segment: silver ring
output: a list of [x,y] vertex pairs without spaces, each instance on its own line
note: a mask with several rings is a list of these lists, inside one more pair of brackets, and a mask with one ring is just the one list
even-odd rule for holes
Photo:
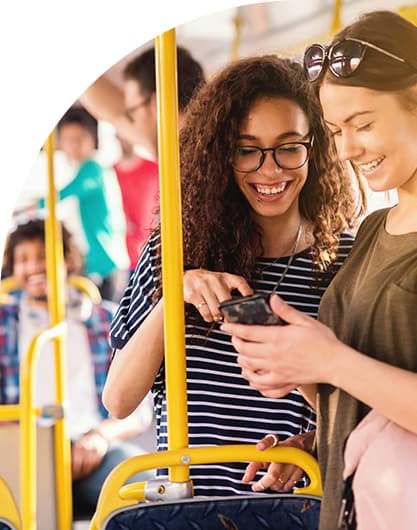
[[196,307],[198,308],[196,309],[199,309],[205,305],[207,305],[207,304],[203,299],[203,301],[199,303]]
[[262,481],[264,477],[261,477],[259,481],[259,483],[262,488],[262,490],[265,490],[266,488],[263,483]]
[[273,440],[273,445],[271,446],[272,448],[277,446],[279,442],[279,440],[278,435],[270,433],[272,434],[267,434],[265,438],[272,438]]

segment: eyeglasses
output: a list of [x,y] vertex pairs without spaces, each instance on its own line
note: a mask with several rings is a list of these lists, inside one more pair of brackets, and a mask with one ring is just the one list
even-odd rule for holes
[[313,137],[310,142],[291,142],[280,144],[271,148],[262,148],[255,146],[239,146],[235,148],[232,161],[232,167],[237,171],[247,173],[256,171],[261,168],[265,160],[267,152],[271,152],[274,161],[279,168],[286,169],[297,169],[303,166],[306,162],[309,156],[309,152],[313,144]]
[[368,47],[400,62],[407,64],[404,59],[369,42],[354,38],[349,37],[337,42],[328,48],[320,44],[314,44],[307,48],[304,54],[304,69],[309,81],[315,81],[319,78],[323,71],[327,60],[330,71],[338,78],[348,77],[354,73],[361,63]]
[[150,95],[144,100],[133,106],[129,107],[125,109],[124,114],[129,120],[133,122],[134,121],[133,117],[133,113],[138,109],[144,106],[148,105],[151,99],[151,95]]

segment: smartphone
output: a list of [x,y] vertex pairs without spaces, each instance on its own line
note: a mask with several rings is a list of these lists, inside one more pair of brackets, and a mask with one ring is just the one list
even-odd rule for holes
[[234,298],[223,302],[219,304],[219,308],[222,312],[225,319],[230,322],[236,323],[256,325],[283,325],[286,323],[274,313],[269,304],[269,294],[258,293],[250,296]]

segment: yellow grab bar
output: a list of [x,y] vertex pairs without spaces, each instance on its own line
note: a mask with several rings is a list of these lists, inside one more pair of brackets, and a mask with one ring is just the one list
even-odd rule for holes
[[[102,300],[100,292],[97,286],[88,278],[83,276],[75,275],[69,275],[66,282],[74,288],[87,295],[91,299],[94,304],[99,304]],[[11,291],[20,289],[18,283],[14,276],[11,276],[4,279],[0,280],[0,293],[5,295]]]
[[310,480],[310,484],[306,487],[296,489],[295,494],[307,494],[321,496],[322,492],[322,487],[319,467],[315,458],[308,453],[300,449],[287,447],[279,447],[267,449],[263,451],[257,450],[255,445],[230,445],[226,446],[214,446],[187,448],[179,450],[164,451],[138,456],[121,463],[110,473],[103,486],[99,499],[96,511],[89,530],[99,530],[108,516],[117,510],[134,505],[144,500],[144,483],[123,485],[129,477],[135,473],[149,469],[165,467],[182,468],[185,462],[191,465],[211,464],[211,463],[243,461],[248,462],[262,461],[291,463],[299,466],[306,472]]
[[343,0],[335,0],[333,11],[332,21],[330,31],[331,35],[333,35],[339,31],[341,29],[342,25],[341,13],[342,9]]
[[[158,114],[158,136],[160,184],[162,264],[162,276],[164,303],[164,326],[165,348],[166,390],[168,425],[168,448],[173,449],[181,449],[188,445],[187,401],[186,380],[184,303],[183,288],[183,257],[180,172],[179,166],[177,66],[175,28],[155,38]],[[176,482],[186,482],[189,478],[188,465],[168,470],[170,479]]]
[[[50,290],[50,296],[48,296],[48,307],[50,316],[51,326],[56,326],[65,319],[65,304],[64,281],[65,274],[63,253],[62,234],[56,214],[56,200],[57,192],[54,181],[54,131],[49,136],[44,147],[47,155],[48,171],[48,194],[46,202],[48,214],[45,220],[45,235],[48,285]],[[72,526],[72,491],[71,468],[71,452],[70,441],[66,431],[66,425],[65,418],[57,419],[54,431],[55,455],[56,494],[57,510],[57,525],[60,530],[70,530]],[[55,394],[56,404],[60,407],[65,401],[66,396],[65,357],[64,343],[61,336],[54,337]]]
[[[0,405],[0,421],[15,421],[19,420],[21,415],[20,412],[20,405]],[[35,416],[40,416],[41,412],[40,408],[35,407],[33,408]]]
[[88,296],[94,304],[98,304],[102,302],[101,294],[98,288],[93,281],[86,277],[82,276],[74,275],[70,275],[68,278],[68,283],[73,287]]
[[62,322],[61,323],[36,335],[32,340],[29,347],[28,352],[21,362],[20,369],[20,440],[21,455],[20,476],[22,523],[24,530],[36,530],[36,435],[35,412],[33,405],[33,384],[36,373],[35,367],[35,363],[40,347],[48,341],[64,335],[66,328],[66,324]]

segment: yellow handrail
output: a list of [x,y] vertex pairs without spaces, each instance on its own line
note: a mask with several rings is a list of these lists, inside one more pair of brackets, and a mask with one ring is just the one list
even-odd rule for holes
[[[63,253],[62,235],[56,214],[56,199],[57,193],[54,181],[54,166],[53,162],[54,144],[54,132],[49,135],[44,147],[47,155],[48,171],[48,194],[46,203],[48,212],[45,222],[45,235],[48,285],[50,290],[48,301],[51,325],[55,326],[62,322],[65,316],[64,287],[64,279],[65,275]],[[71,452],[70,441],[66,431],[65,417],[57,419],[54,432],[57,515],[57,525],[60,530],[70,530],[72,526],[72,492],[71,469]],[[59,407],[64,404],[66,396],[65,380],[64,343],[62,336],[55,336],[54,341],[54,349],[56,396],[56,403]]]
[[321,496],[322,488],[320,473],[317,461],[308,453],[300,449],[287,447],[270,448],[262,452],[256,449],[256,445],[230,445],[226,446],[217,446],[186,448],[179,450],[166,451],[138,456],[121,463],[108,476],[103,486],[99,499],[96,511],[89,530],[98,530],[102,528],[105,520],[115,511],[135,505],[139,502],[144,500],[145,483],[123,485],[129,477],[135,473],[150,469],[170,466],[182,468],[185,460],[191,465],[197,465],[224,462],[248,461],[255,462],[261,461],[290,463],[300,466],[308,475],[310,482],[307,487],[295,489],[295,494],[307,494]]
[[[21,416],[21,409],[20,405],[0,405],[0,421],[18,421]],[[35,416],[41,416],[41,408],[37,407],[33,408]]]
[[64,335],[66,326],[62,321],[60,324],[36,335],[32,340],[27,354],[20,363],[20,446],[21,450],[20,473],[21,505],[22,519],[22,523],[24,530],[36,530],[36,431],[35,410],[33,406],[33,385],[36,374],[35,365],[36,358],[40,347],[50,340],[53,340]]
[[11,277],[7,277],[0,280],[0,293],[2,294],[6,294],[10,292],[11,291],[18,289],[18,284],[16,278],[13,276],[9,276]]
[[87,295],[94,304],[98,304],[102,302],[101,294],[98,288],[93,281],[86,277],[82,276],[74,275],[70,275],[67,280],[70,285],[74,288]]
[[[99,303],[103,300],[102,299],[100,292],[97,286],[88,278],[83,276],[75,275],[70,275],[67,279],[67,283],[74,288],[87,295],[95,305]],[[0,295],[6,295],[11,291],[20,289],[18,283],[14,276],[11,276],[0,280]],[[0,297],[0,303],[2,303],[2,299]]]
[[[186,385],[185,332],[183,285],[183,256],[180,177],[179,162],[177,72],[175,28],[156,38],[156,69],[158,112],[158,136],[160,184],[162,264],[164,307],[164,323],[167,408],[168,422],[168,448],[173,449],[185,448],[188,444],[187,399]],[[183,482],[189,480],[189,466],[180,466],[169,470],[170,481]]]
[[242,7],[237,7],[235,11],[235,15],[232,19],[233,27],[234,27],[234,31],[231,48],[231,60],[234,61],[240,58],[240,54],[241,42],[242,26],[244,22],[244,18],[242,14]]
[[330,31],[331,35],[335,34],[336,33],[341,29],[342,25],[342,20],[341,15],[343,0],[335,0],[333,11],[332,23],[331,24]]

